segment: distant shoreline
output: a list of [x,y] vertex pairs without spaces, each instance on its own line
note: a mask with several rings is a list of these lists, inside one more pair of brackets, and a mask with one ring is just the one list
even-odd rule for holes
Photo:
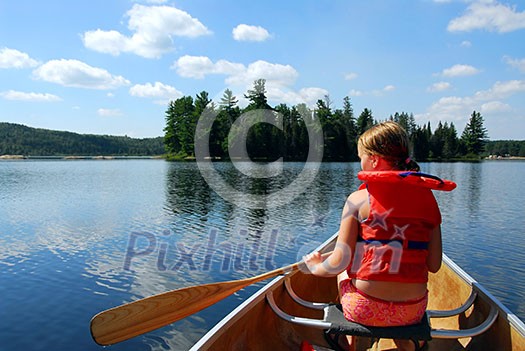
[[37,156],[15,155],[0,155],[0,160],[63,160],[115,160],[138,159],[162,159],[166,158],[162,155],[156,156],[116,156],[108,155],[86,156],[77,156],[73,155],[61,156]]
[[486,160],[494,160],[498,161],[503,160],[525,160],[525,157],[517,156],[498,156],[493,155],[483,158]]

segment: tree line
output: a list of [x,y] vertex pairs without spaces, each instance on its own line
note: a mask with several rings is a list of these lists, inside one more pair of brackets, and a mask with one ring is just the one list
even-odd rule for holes
[[512,156],[525,157],[525,140],[518,141],[516,140],[498,140],[496,141],[489,141],[486,146],[485,154],[488,155],[507,157]]
[[0,155],[50,156],[91,156],[95,155],[108,156],[153,156],[165,154],[165,149],[163,141],[163,137],[139,139],[122,136],[80,134],[69,132],[49,130],[45,129],[33,128],[19,124],[7,123],[2,122],[0,125]]
[[[366,130],[379,122],[367,107],[356,117],[349,97],[344,97],[342,108],[335,108],[328,95],[317,101],[315,108],[311,109],[305,104],[290,106],[282,104],[273,107],[268,104],[264,79],[257,79],[244,96],[249,102],[247,106],[241,109],[238,105],[238,100],[228,88],[218,103],[212,101],[206,91],[201,92],[194,97],[186,96],[170,102],[165,114],[166,121],[164,141],[168,154],[175,158],[194,158],[195,129],[202,113],[214,114],[215,120],[206,136],[209,140],[210,157],[228,159],[228,142],[236,132],[232,127],[239,116],[251,111],[270,110],[280,128],[268,123],[259,123],[252,126],[247,134],[246,147],[250,158],[269,160],[281,158],[285,160],[305,160],[309,149],[308,140],[308,130],[314,118],[321,125],[324,141],[323,161],[358,161],[356,146],[358,137]],[[413,148],[413,156],[417,161],[480,158],[486,151],[486,146],[490,144],[482,115],[474,110],[460,136],[454,123],[440,122],[433,132],[429,123],[418,126],[412,113],[397,112],[387,118],[401,124],[408,132]]]

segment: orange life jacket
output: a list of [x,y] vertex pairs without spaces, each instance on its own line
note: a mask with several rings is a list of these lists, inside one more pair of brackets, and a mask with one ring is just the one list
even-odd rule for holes
[[441,214],[431,189],[450,191],[456,187],[456,183],[446,180],[442,180],[434,176],[416,172],[396,171],[366,172],[358,172],[358,178],[364,182],[363,186],[368,190],[370,210],[368,218],[361,222],[359,237],[356,246],[353,263],[348,269],[349,276],[359,279],[370,280],[421,283],[428,282],[428,269],[426,263],[429,239],[433,229],[441,223]]

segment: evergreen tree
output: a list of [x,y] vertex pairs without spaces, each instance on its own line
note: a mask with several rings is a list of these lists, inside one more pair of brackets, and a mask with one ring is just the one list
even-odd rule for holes
[[413,145],[413,154],[414,158],[418,161],[423,161],[429,159],[431,131],[429,132],[430,125],[421,127],[417,126],[412,134],[411,140]]
[[519,150],[517,156],[521,157],[525,157],[525,142],[522,142]]
[[430,139],[430,158],[437,159],[441,159],[443,156],[443,148],[445,141],[446,134],[444,125],[440,120],[436,128],[436,129]]
[[256,79],[253,84],[253,89],[247,91],[247,93],[243,96],[250,101],[250,104],[246,107],[245,112],[250,110],[259,109],[273,109],[268,105],[267,101],[265,83],[266,85],[266,79]]
[[194,155],[194,137],[196,124],[195,109],[192,96],[186,96],[170,102],[166,115],[167,124],[164,130],[165,132],[165,141],[166,149],[171,153],[181,153],[184,155]]
[[[294,158],[302,160],[306,159],[309,148],[309,138],[307,125],[313,128],[313,119],[315,118],[315,114],[305,103],[301,103],[292,108],[292,119],[294,120],[293,129],[295,148]],[[315,132],[321,132],[319,129]]]
[[452,122],[449,127],[448,122],[445,122],[444,129],[444,134],[443,155],[444,159],[450,159],[456,157],[458,152],[458,141],[456,129]]
[[324,143],[324,155],[325,159],[330,159],[334,157],[338,153],[337,146],[334,142],[336,135],[334,121],[332,112],[330,108],[330,100],[326,95],[324,99],[319,99],[316,104],[315,115],[322,127]]
[[210,152],[212,156],[225,157],[228,153],[228,135],[234,121],[240,116],[241,112],[240,108],[237,105],[238,101],[230,89],[226,89],[219,103],[219,111],[215,122],[213,125],[210,138]]
[[[273,113],[273,108],[268,105],[266,96],[265,79],[258,79],[254,81],[253,88],[244,95],[251,103],[243,110],[243,113],[249,112],[255,110],[262,110],[260,111],[256,111],[253,117],[261,120],[261,122],[253,125],[248,132],[246,145],[250,157],[257,158],[275,158],[279,152],[280,144],[276,142],[276,135],[280,133],[276,127],[268,123],[262,123],[263,117],[267,117],[269,113]],[[273,117],[276,117],[275,113]]]
[[171,154],[176,154],[181,150],[181,146],[176,130],[178,121],[176,114],[176,101],[171,100],[169,103],[168,108],[165,115],[166,122],[166,126],[164,128],[165,135],[164,136],[164,141],[165,147],[167,152]]
[[479,155],[484,151],[484,147],[487,140],[488,136],[487,130],[483,126],[484,121],[483,118],[479,112],[473,111],[469,120],[462,134],[461,139],[465,146],[467,153],[480,156]]
[[343,108],[342,123],[343,123],[346,140],[346,144],[348,155],[348,160],[354,161],[358,159],[357,154],[357,140],[358,134],[356,122],[352,105],[349,97],[347,95],[343,100]]
[[372,113],[372,111],[367,108],[365,108],[359,116],[356,122],[358,135],[359,135],[363,134],[366,130],[373,126],[375,123]]
[[197,120],[202,112],[208,107],[210,107],[212,101],[213,100],[209,99],[209,95],[208,92],[204,91],[201,91],[200,93],[196,95],[195,101],[194,106],[195,104],[194,114],[195,112],[195,120]]
[[224,92],[223,97],[222,97],[219,105],[224,109],[229,110],[230,110],[234,109],[238,102],[238,101],[234,95],[233,97],[233,93],[230,89],[226,89]]

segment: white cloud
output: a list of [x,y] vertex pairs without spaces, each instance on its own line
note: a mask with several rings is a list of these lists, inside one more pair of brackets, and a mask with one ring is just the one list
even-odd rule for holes
[[516,8],[509,5],[500,4],[495,1],[478,1],[470,4],[463,16],[454,19],[449,22],[447,29],[452,32],[459,31],[470,31],[480,29],[502,33],[509,32],[525,28],[525,12],[517,12]]
[[132,40],[129,38],[114,30],[106,31],[98,29],[97,30],[85,32],[82,39],[85,47],[99,52],[106,53],[116,56],[118,56],[121,52],[132,51],[131,47],[133,46]]
[[490,101],[492,102],[485,103],[481,105],[481,114],[486,113],[503,112],[512,110],[511,106],[507,104],[503,103],[499,101]]
[[154,84],[148,83],[143,85],[137,84],[131,87],[129,90],[130,95],[132,96],[148,98],[178,98],[184,95],[175,88],[171,86],[164,84],[160,82],[155,82]]
[[393,85],[387,85],[381,89],[376,89],[368,91],[365,91],[353,89],[350,90],[347,95],[351,97],[370,96],[381,97],[385,95],[385,93],[391,92],[395,90],[397,88]]
[[466,41],[462,41],[460,45],[462,47],[469,48],[473,45],[472,44],[470,41],[464,40]]
[[474,95],[462,97],[452,96],[441,98],[430,106],[426,113],[415,116],[419,121],[432,120],[432,121],[445,120],[466,122],[467,118],[474,110],[487,113],[493,113],[511,110],[510,106],[501,101],[515,94],[525,92],[525,80],[511,80],[513,81],[497,82],[489,89],[476,92]]
[[186,12],[170,6],[147,6],[136,4],[125,14],[129,17],[128,24],[128,29],[134,33],[130,37],[114,30],[106,31],[99,29],[85,32],[82,38],[84,43],[85,47],[99,52],[111,54],[116,56],[123,52],[133,53],[140,56],[148,58],[157,58],[166,53],[174,50],[172,37],[176,36],[192,38],[212,33],[200,21],[194,18]]
[[433,92],[437,92],[444,91],[450,89],[451,85],[450,83],[446,82],[439,82],[435,83],[426,89],[428,90],[426,91]]
[[62,101],[62,99],[55,95],[47,93],[22,92],[20,91],[8,90],[10,91],[0,92],[0,97],[1,97],[7,100],[29,101],[36,102],[53,102]]
[[467,76],[474,75],[480,72],[479,70],[472,66],[468,65],[457,64],[449,68],[444,69],[441,74],[444,76],[449,77]]
[[214,63],[207,56],[192,56],[186,55],[179,58],[172,66],[180,76],[190,78],[203,79],[206,75],[213,74],[231,75],[245,70],[245,66],[238,63],[234,63],[224,60],[220,60]]
[[259,60],[249,64],[243,71],[238,71],[231,75],[226,80],[226,84],[237,85],[251,86],[254,80],[261,78],[266,79],[267,83],[277,84],[283,86],[289,86],[294,84],[298,76],[298,72],[290,65],[286,65],[270,63],[262,60]]
[[267,97],[269,101],[273,101],[277,103],[285,103],[291,105],[296,105],[302,103],[306,104],[308,107],[313,108],[316,104],[319,99],[323,99],[325,95],[329,95],[329,92],[325,89],[316,87],[312,87],[306,88],[301,89],[297,92],[285,87],[273,84],[270,81],[270,84],[266,86],[267,93]]
[[301,97],[306,103],[306,104],[310,106],[316,103],[318,99],[323,99],[325,95],[329,95],[329,93],[326,89],[314,87],[309,87],[311,88],[304,88],[299,91],[299,94]]
[[525,58],[521,59],[513,59],[509,57],[504,57],[504,62],[515,68],[517,68],[520,72],[525,73]]
[[123,115],[121,111],[118,109],[109,109],[101,108],[97,110],[97,114],[102,117],[116,117],[121,116]]
[[29,55],[14,49],[10,49],[5,47],[0,50],[0,68],[6,68],[4,69],[14,68],[18,69],[35,67],[39,65],[39,62],[29,57]]
[[156,98],[155,103],[165,105],[171,100],[179,99],[184,94],[172,86],[166,85],[160,82],[155,82],[155,84],[147,83],[143,85],[137,84],[131,87],[129,90],[130,95],[133,96],[147,98]]
[[358,74],[353,72],[349,73],[348,73],[344,75],[344,79],[347,80],[352,80],[357,78],[358,76]]
[[256,79],[265,79],[268,84],[277,84],[283,86],[289,86],[294,84],[298,76],[298,72],[293,67],[289,65],[276,64],[261,60],[256,61],[246,66],[245,65],[224,60],[220,60],[214,63],[212,60],[204,56],[192,56],[186,55],[179,58],[172,66],[180,76],[184,77],[201,79],[210,74],[217,74],[226,75],[225,84],[232,85],[250,87]]
[[113,89],[121,86],[130,85],[129,81],[121,76],[113,76],[107,71],[103,69],[90,66],[78,60],[71,60],[62,59],[58,60],[52,60],[47,62],[33,71],[33,78],[58,84],[69,87],[75,87],[93,89]]
[[233,38],[238,41],[264,41],[270,37],[269,32],[263,27],[244,24],[240,24],[235,27],[232,31]]
[[525,92],[525,80],[510,80],[512,81],[497,82],[488,90],[476,92],[474,96],[476,100],[481,101],[486,101],[492,99],[501,99],[506,98],[516,93]]

